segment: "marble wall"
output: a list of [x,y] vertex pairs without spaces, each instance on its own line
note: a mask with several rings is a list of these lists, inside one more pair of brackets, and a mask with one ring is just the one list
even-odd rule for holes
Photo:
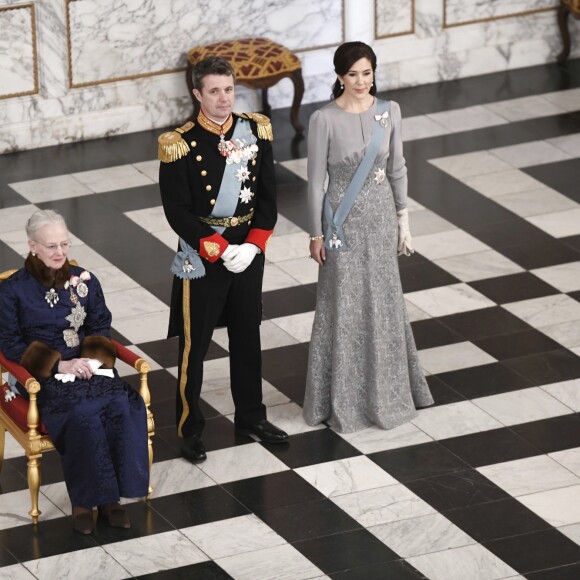
[[[331,64],[334,48],[345,40],[362,40],[374,46],[379,60],[377,79],[380,90],[426,83],[554,61],[561,48],[555,9],[559,0],[309,0],[142,0],[0,0],[0,153],[167,126],[181,122],[190,112],[191,104],[184,77],[185,54],[192,46],[239,37],[266,36],[295,50],[302,60],[305,86],[304,102],[327,100],[334,77]],[[290,106],[294,87],[287,78],[270,90],[270,103],[274,108]],[[259,108],[258,92],[239,87],[236,109],[245,110]],[[570,19],[574,56],[580,56],[580,22]]]

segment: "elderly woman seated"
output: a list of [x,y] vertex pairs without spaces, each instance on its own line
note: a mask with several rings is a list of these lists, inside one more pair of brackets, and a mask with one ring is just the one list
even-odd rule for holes
[[94,275],[69,263],[67,257],[70,246],[68,231],[63,216],[51,210],[36,211],[27,222],[26,229],[30,251],[23,267],[0,285],[0,349],[6,358],[19,363],[38,379],[41,385],[38,402],[42,420],[61,458],[66,485],[72,505],[73,526],[78,531],[87,535],[94,530],[93,508],[114,527],[129,528],[131,523],[119,501],[120,497],[143,497],[147,495],[149,479],[147,422],[144,402],[135,390],[114,371],[115,349],[110,340],[111,313],[107,308],[100,283]]

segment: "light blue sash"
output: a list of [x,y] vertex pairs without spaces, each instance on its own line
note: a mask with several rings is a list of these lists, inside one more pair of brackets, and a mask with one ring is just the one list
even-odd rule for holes
[[[332,209],[327,193],[324,199],[324,215],[327,222],[327,227],[324,246],[328,249],[343,251],[347,249],[343,225],[350,212],[363,185],[374,163],[379,152],[383,137],[384,125],[376,121],[374,125],[369,145],[346,191],[342,200],[333,215]],[[386,101],[377,99],[376,114],[381,116],[386,111],[390,111],[390,101]]]
[[[240,192],[243,182],[237,179],[235,174],[238,169],[247,167],[247,160],[240,163],[226,164],[216,202],[210,215],[212,217],[231,217],[236,209]],[[180,237],[179,242],[181,249],[174,258],[171,268],[173,274],[182,279],[194,279],[203,277],[205,273],[204,263],[197,252]],[[250,123],[243,119],[238,119],[231,139],[243,141],[246,146],[256,143],[257,139],[251,132]],[[219,235],[224,232],[226,226],[211,226]]]

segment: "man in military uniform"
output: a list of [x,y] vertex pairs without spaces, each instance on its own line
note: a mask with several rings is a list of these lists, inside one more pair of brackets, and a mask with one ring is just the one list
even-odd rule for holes
[[201,436],[205,422],[199,404],[203,375],[203,363],[215,326],[227,325],[229,339],[231,389],[235,407],[235,431],[272,444],[288,441],[288,435],[267,421],[262,398],[260,327],[261,317],[261,291],[266,245],[272,233],[277,217],[271,124],[267,117],[257,114],[232,114],[235,92],[235,72],[228,62],[218,57],[208,57],[195,66],[193,74],[193,92],[201,107],[197,119],[159,137],[160,189],[165,214],[171,227],[179,236],[179,249],[172,266],[174,277],[169,329],[169,337],[179,335],[179,360],[176,405],[177,424],[181,455],[193,463],[205,460],[206,455]]

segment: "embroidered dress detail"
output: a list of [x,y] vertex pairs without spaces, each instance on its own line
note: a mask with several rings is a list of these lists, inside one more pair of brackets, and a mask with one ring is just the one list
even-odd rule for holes
[[48,303],[51,308],[53,308],[59,301],[59,297],[55,289],[54,288],[50,288],[50,290],[46,292],[45,297],[46,302]]

